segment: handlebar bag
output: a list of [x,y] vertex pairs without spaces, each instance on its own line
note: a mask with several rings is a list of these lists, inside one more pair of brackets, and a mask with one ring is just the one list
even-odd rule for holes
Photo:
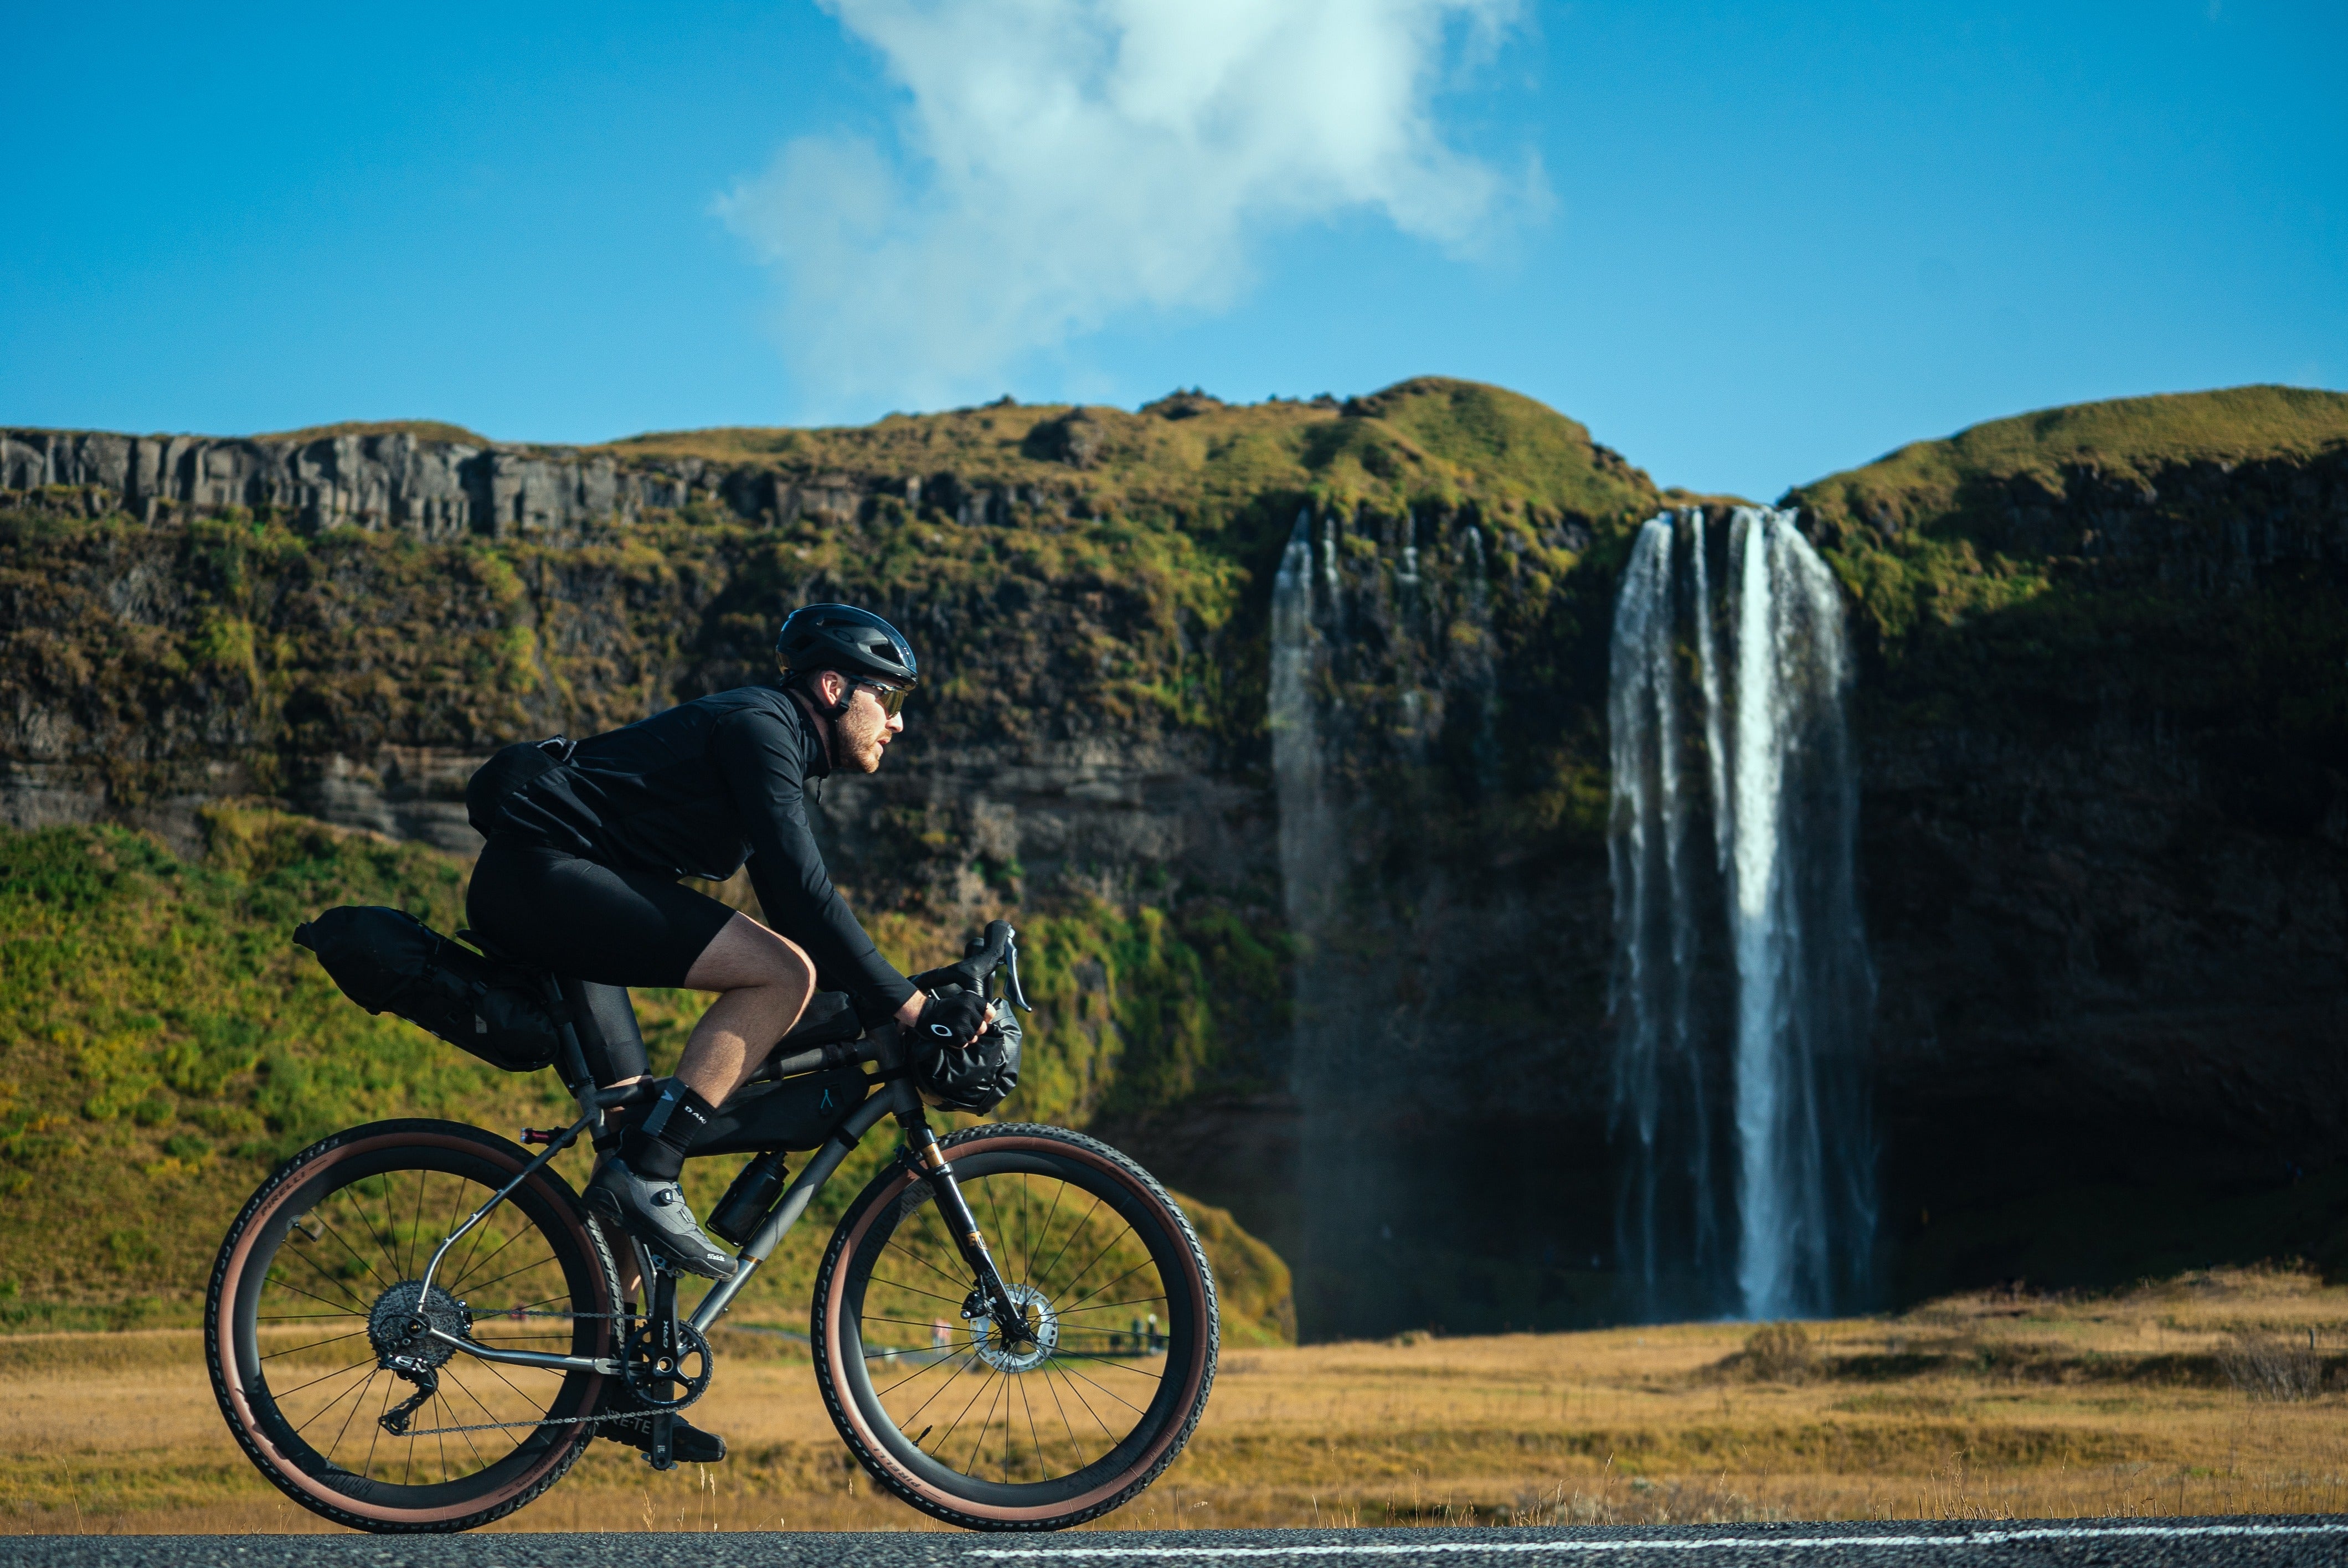
[[545,1003],[532,992],[530,971],[495,962],[447,938],[402,911],[384,907],[336,907],[296,928],[293,939],[314,953],[345,995],[374,1015],[388,1011],[507,1071],[533,1071],[551,1064],[560,1048],[559,1025]]
[[909,1070],[915,1087],[926,1102],[936,1107],[983,1114],[991,1111],[1013,1091],[1017,1084],[1023,1031],[1009,1003],[999,999],[989,1004],[991,1030],[964,1049],[938,1042],[918,1041]]

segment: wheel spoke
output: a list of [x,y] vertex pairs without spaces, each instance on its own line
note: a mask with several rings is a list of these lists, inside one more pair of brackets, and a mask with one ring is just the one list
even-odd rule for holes
[[1055,1358],[1065,1357],[1073,1359],[1086,1359],[1101,1363],[1104,1368],[1122,1370],[1154,1382],[1163,1381],[1161,1376],[1130,1365],[1130,1358],[1125,1357],[1061,1349],[1055,1352]]
[[296,1433],[301,1432],[340,1402],[342,1399],[365,1387],[374,1377],[373,1360],[371,1357],[368,1360],[356,1363],[301,1386],[291,1392],[296,1392],[338,1377],[343,1377],[361,1367],[370,1368],[369,1376],[359,1384],[338,1394],[313,1412],[294,1429]]
[[1152,1260],[1146,1258],[1117,1277],[1075,1299],[1071,1304],[1071,1310],[1081,1309],[1081,1304],[1104,1290],[1111,1289],[1144,1267],[1151,1266]]
[[959,1308],[961,1302],[958,1298],[942,1296],[918,1286],[893,1280],[875,1277],[873,1283],[891,1289],[903,1291],[946,1302]]
[[280,1358],[366,1334],[366,1330],[363,1328],[341,1335],[285,1349],[270,1352],[258,1358],[263,1360]]
[[1026,1380],[1024,1377],[1020,1381],[1019,1389],[1022,1404],[1026,1412],[1040,1476],[1044,1472],[1046,1462],[1044,1444],[1037,1430],[1032,1399]]
[[379,1404],[378,1416],[371,1424],[374,1430],[370,1440],[368,1453],[359,1473],[372,1480],[372,1469],[376,1447],[385,1432],[381,1420],[381,1416],[388,1410],[392,1389],[397,1384],[397,1378],[388,1379]]
[[[508,1247],[519,1241],[531,1228],[526,1225],[519,1229],[486,1256],[479,1258],[477,1264],[469,1264],[466,1271],[448,1282],[444,1287],[453,1294],[470,1278],[473,1267],[485,1266],[491,1262]],[[477,1233],[477,1246],[479,1235],[485,1234],[490,1221],[484,1220],[482,1232]],[[498,1283],[493,1279],[490,1284]]]
[[1063,1377],[1069,1377],[1082,1382],[1087,1387],[1096,1389],[1137,1415],[1144,1413],[1140,1408],[1134,1406],[1110,1389],[1096,1383],[1089,1378],[1067,1367],[1060,1367]]
[[1062,1242],[1060,1249],[1045,1266],[1044,1271],[1031,1278],[1040,1280],[1056,1264],[1078,1234],[1089,1224],[1093,1213],[1097,1212],[1103,1200],[1096,1194],[1091,1206],[1084,1216],[1076,1222],[1066,1239]]
[[909,1251],[892,1240],[890,1245],[913,1261],[937,1274],[950,1284],[963,1286],[964,1282],[955,1276],[922,1258]]
[[361,1367],[374,1365],[375,1358],[371,1356],[360,1361],[355,1362],[280,1393],[272,1389],[272,1398],[280,1400],[335,1377],[342,1376]]
[[[1045,1241],[1049,1241],[1051,1222],[1056,1217],[1061,1200],[1065,1196],[1068,1184],[1063,1179],[1057,1183],[1051,1208],[1047,1213],[1040,1234]],[[1024,1282],[1032,1283],[1035,1277],[1034,1264],[1034,1248],[1032,1244],[1028,1252]]]
[[338,1229],[317,1210],[313,1209],[312,1213],[318,1215],[320,1224],[369,1275],[382,1288],[388,1289],[393,1282],[385,1280],[363,1256],[357,1253],[343,1236]]
[[938,1449],[942,1450],[980,1397],[985,1393],[991,1382],[1000,1374],[991,1367],[982,1377],[980,1385],[938,1440]]
[[963,1472],[975,1477],[977,1464],[983,1453],[983,1445],[989,1428],[992,1424],[994,1411],[1000,1403],[1011,1379],[1009,1375],[997,1373],[994,1398],[989,1401],[987,1414],[983,1417],[974,1439],[970,1466]]

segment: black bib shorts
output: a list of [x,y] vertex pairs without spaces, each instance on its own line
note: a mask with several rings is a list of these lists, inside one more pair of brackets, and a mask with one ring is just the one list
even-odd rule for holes
[[501,831],[489,836],[476,865],[468,893],[467,912],[470,926],[512,958],[570,978],[614,987],[683,988],[693,965],[735,914],[728,906],[668,878],[611,866]]

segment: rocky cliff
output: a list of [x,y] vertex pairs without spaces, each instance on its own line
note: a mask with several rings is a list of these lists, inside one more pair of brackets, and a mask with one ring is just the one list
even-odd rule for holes
[[[1357,400],[1230,406],[1188,393],[1136,412],[997,405],[840,431],[702,431],[581,449],[503,447],[442,426],[358,426],[231,442],[16,431],[0,436],[0,804],[14,825],[118,819],[200,850],[203,804],[242,794],[463,852],[471,843],[455,800],[473,760],[514,736],[590,733],[766,672],[773,623],[791,604],[834,596],[873,604],[908,627],[933,671],[886,774],[832,785],[823,809],[842,876],[897,951],[917,957],[998,908],[1030,925],[1045,999],[1029,1109],[1102,1128],[1294,1258],[1305,1334],[1557,1324],[1614,1312],[1604,712],[1609,619],[1631,528],[1674,497],[1551,411],[1494,389],[1430,379]],[[2326,1253],[2348,1219],[2341,858],[2348,833],[2347,398],[2251,389],[2055,411],[1922,444],[1787,497],[1845,584],[1861,651],[1862,876],[1881,989],[1876,1056],[1886,1277],[1904,1295],[2016,1276],[2085,1284],[2241,1254]],[[1319,735],[1320,847],[1300,906],[1271,730],[1273,579],[1301,539],[1316,586],[1303,696]]]
[[[1293,1251],[1300,1243],[1289,1013],[1292,981],[1264,718],[1268,580],[1300,510],[1341,520],[1354,581],[1389,606],[1407,556],[1428,563],[1391,639],[1397,651],[1468,635],[1507,657],[1503,685],[1534,712],[1505,748],[1514,798],[1535,815],[1587,765],[1559,770],[1603,690],[1548,702],[1588,672],[1558,665],[1555,617],[1604,583],[1581,557],[1657,504],[1655,487],[1568,419],[1497,389],[1427,380],[1354,401],[1229,407],[1190,393],[1139,411],[996,406],[842,432],[702,432],[578,452],[496,447],[444,429],[356,428],[218,443],[10,432],[1,555],[0,802],[14,825],[121,820],[201,852],[203,807],[224,795],[269,798],[335,822],[469,851],[458,795],[474,761],[515,736],[596,733],[684,698],[766,675],[773,625],[792,604],[834,597],[876,605],[915,636],[931,673],[886,774],[828,786],[823,823],[841,877],[897,952],[917,958],[996,909],[1017,910],[1036,943],[1031,982],[1044,1006],[1024,1108],[1108,1127]],[[1369,712],[1410,683],[1367,651],[1354,676]],[[1488,600],[1470,610],[1457,578],[1471,534]],[[1550,809],[1549,836],[1588,825]]]
[[2348,1266],[2348,397],[2250,387],[2235,392],[2108,403],[1995,422],[1795,491],[1791,497],[1853,591],[1868,658],[1860,679],[1864,874],[1881,993],[1876,1039],[1887,1184],[1886,1236],[1910,1293],[2003,1277],[2092,1284],[2231,1254],[2317,1255]]

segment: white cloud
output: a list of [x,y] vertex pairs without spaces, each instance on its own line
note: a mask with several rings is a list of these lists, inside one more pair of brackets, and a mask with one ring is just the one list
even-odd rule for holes
[[1243,296],[1253,241],[1263,232],[1355,210],[1378,211],[1400,230],[1464,255],[1542,192],[1537,172],[1511,178],[1446,144],[1430,101],[1455,51],[1487,52],[1517,17],[1517,0],[826,0],[848,30],[878,50],[909,98],[891,154],[860,137],[813,137],[789,142],[768,170],[720,198],[717,211],[781,275],[786,349],[810,387],[931,405],[1000,389],[1000,377],[1026,354],[1056,347],[1130,311],[1218,311]]

